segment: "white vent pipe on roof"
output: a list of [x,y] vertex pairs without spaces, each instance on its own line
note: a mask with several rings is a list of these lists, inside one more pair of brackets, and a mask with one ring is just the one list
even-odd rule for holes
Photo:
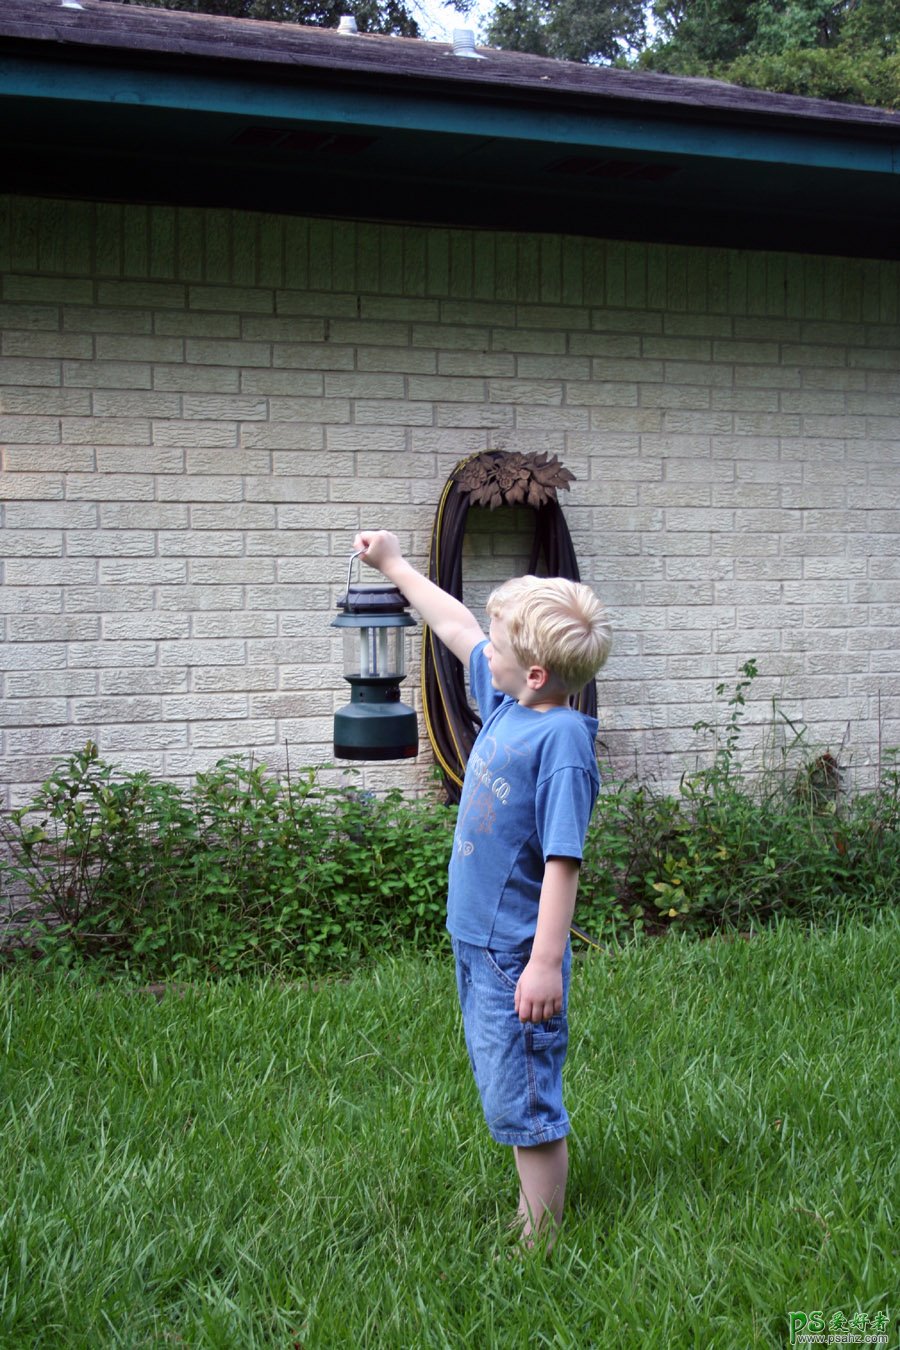
[[453,55],[470,59],[486,59],[475,51],[475,35],[473,30],[468,28],[454,28],[452,32]]
[[357,21],[353,15],[341,15],[339,21],[337,32],[344,34],[356,34],[358,31]]

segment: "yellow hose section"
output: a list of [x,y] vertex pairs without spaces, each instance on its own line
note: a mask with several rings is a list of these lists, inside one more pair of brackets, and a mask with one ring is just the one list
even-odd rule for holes
[[[445,759],[439,748],[431,720],[426,678],[425,642],[429,645],[436,677],[437,686],[448,728],[456,751],[458,764],[464,767],[465,759],[455,735],[434,658],[434,636],[429,626],[425,625],[423,635],[423,658],[421,662],[420,681],[424,720],[430,744],[437,760],[444,771],[458,787],[462,787],[462,777]],[[443,490],[432,532],[432,549],[435,555],[436,571],[440,576],[440,534],[445,506],[452,487],[452,479],[448,479]]]
[[[423,657],[420,681],[424,719],[429,740],[436,758],[444,771],[458,786],[462,787],[462,779],[442,755],[436,740],[430,716],[430,711],[425,674],[425,662]],[[452,725],[449,716],[439,678],[437,685],[446,717],[447,725],[450,730],[459,763],[463,765],[464,759],[455,736],[452,731]],[[433,650],[433,634],[426,625],[422,642],[428,642]]]

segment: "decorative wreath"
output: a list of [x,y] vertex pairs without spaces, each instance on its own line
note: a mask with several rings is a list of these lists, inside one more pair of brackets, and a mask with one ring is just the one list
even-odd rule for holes
[[460,492],[468,495],[470,505],[481,506],[493,510],[503,505],[525,505],[537,509],[552,501],[558,501],[558,489],[567,489],[576,476],[561,464],[557,456],[544,453],[523,453],[494,451],[481,453],[459,464],[450,476]]

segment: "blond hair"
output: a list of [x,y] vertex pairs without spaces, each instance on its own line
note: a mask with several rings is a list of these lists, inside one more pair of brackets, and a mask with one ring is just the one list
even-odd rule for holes
[[576,692],[589,682],[606,661],[611,647],[612,633],[608,615],[593,591],[584,584],[563,578],[543,578],[524,576],[509,580],[491,593],[485,609],[490,617],[502,617],[505,622],[511,648],[519,664],[526,669],[537,664],[560,680],[569,692]]

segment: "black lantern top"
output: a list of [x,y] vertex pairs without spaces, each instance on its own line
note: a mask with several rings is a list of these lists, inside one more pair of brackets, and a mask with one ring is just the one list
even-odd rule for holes
[[358,583],[350,584],[348,579],[348,591],[338,600],[337,607],[344,610],[345,614],[357,614],[365,616],[374,614],[383,615],[401,614],[405,612],[409,603],[397,587],[389,583]]

